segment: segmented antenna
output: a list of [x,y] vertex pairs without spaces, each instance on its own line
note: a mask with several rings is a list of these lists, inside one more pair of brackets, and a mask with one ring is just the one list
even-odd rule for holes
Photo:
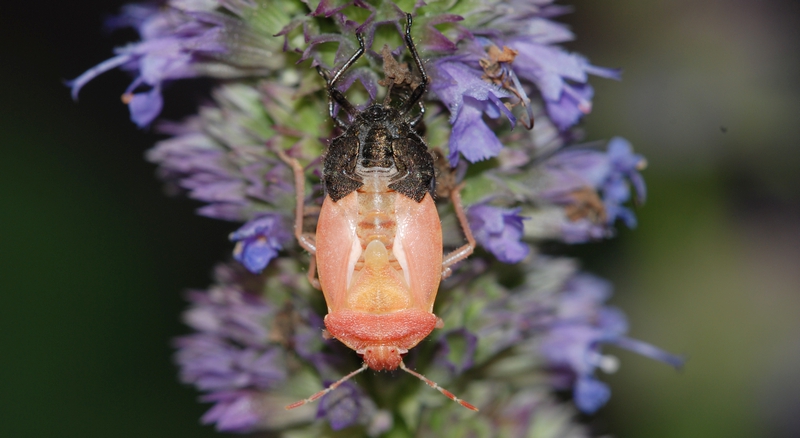
[[[317,400],[329,392],[335,389],[343,383],[351,378],[367,369],[368,366],[365,362],[362,367],[354,371],[328,386],[328,387],[316,393],[310,397],[296,402],[286,406],[285,410],[291,410]],[[436,383],[424,376],[406,367],[402,360],[399,367],[404,371],[416,377],[421,380],[429,386],[437,390],[450,399],[458,403],[462,406],[473,411],[480,411],[477,407],[457,397],[449,391],[443,388]]]
[[404,363],[401,360],[400,364],[400,368],[410,374],[418,378],[431,387],[437,390],[444,395],[450,399],[458,403],[462,406],[468,409],[475,411],[479,411],[479,409],[473,405],[457,397],[453,394],[447,390],[443,388],[436,383],[422,375],[406,367]]
[[329,392],[335,389],[343,383],[351,378],[356,375],[362,372],[368,368],[366,362],[362,367],[354,371],[328,386],[328,387],[316,393],[310,397],[296,402],[286,406],[285,409],[290,410],[302,406],[306,404],[314,401],[320,398]]

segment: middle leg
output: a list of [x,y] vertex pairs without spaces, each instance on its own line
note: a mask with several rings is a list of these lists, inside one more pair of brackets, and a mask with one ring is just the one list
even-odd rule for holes
[[463,230],[468,243],[446,255],[443,260],[442,269],[442,279],[448,278],[452,273],[451,267],[455,264],[469,257],[473,252],[476,246],[476,242],[472,232],[463,208],[463,204],[460,196],[460,192],[464,186],[463,182],[453,189],[450,193],[451,200],[453,204],[456,215]]
[[301,247],[310,253],[311,259],[309,264],[308,275],[309,282],[317,289],[320,289],[320,285],[316,275],[316,253],[315,234],[311,233],[306,233],[302,232],[305,214],[305,199],[304,195],[305,185],[305,176],[303,168],[295,158],[289,157],[284,151],[280,150],[276,153],[284,162],[292,168],[294,174],[296,199],[294,234]]

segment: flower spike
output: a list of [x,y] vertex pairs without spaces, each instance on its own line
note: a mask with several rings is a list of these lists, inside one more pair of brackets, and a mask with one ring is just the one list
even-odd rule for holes
[[[129,5],[107,23],[109,28],[132,27],[140,37],[67,84],[75,98],[83,86],[105,72],[119,68],[132,78],[122,97],[134,122],[166,136],[146,154],[171,192],[199,202],[198,215],[230,222],[232,261],[218,266],[212,286],[187,293],[189,307],[182,317],[192,332],[174,341],[181,381],[202,392],[201,401],[213,404],[200,421],[223,432],[316,435],[329,430],[349,436],[409,435],[458,438],[479,429],[495,436],[585,437],[591,432],[573,418],[577,412],[592,413],[606,404],[613,390],[595,374],[615,371],[619,361],[602,350],[611,344],[680,368],[684,359],[627,336],[628,326],[622,311],[608,305],[612,285],[579,270],[574,260],[544,255],[550,241],[572,244],[613,237],[617,225],[636,226],[633,208],[645,200],[644,160],[623,137],[614,137],[601,150],[599,142],[577,143],[584,135],[575,125],[593,109],[591,76],[618,79],[620,71],[596,67],[587,59],[560,46],[575,38],[570,29],[554,20],[571,9],[552,0],[471,0],[467,9],[462,2],[405,2],[408,11],[387,0],[296,0],[242,0],[158,0]],[[177,121],[159,121],[162,108],[169,108],[170,83],[200,77],[210,91],[193,115]],[[394,374],[352,379],[366,370],[404,370],[453,401],[424,406],[427,396],[392,398]],[[404,364],[403,357],[413,347],[418,369],[433,369],[464,385],[465,394],[480,394],[481,416],[470,413],[479,409]],[[359,365],[343,365],[360,353],[361,367],[306,398],[286,406],[286,393],[310,376],[342,375]],[[570,407],[555,392],[572,392]],[[317,400],[317,409],[295,409]]]

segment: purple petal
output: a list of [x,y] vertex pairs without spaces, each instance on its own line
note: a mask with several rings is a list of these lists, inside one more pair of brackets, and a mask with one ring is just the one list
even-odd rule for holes
[[482,71],[471,67],[462,62],[457,61],[452,58],[434,63],[432,74],[436,76],[436,80],[431,84],[431,89],[441,101],[447,105],[451,112],[451,123],[458,114],[464,97],[468,96],[480,101],[486,101],[492,96],[499,98],[511,97],[509,93],[482,79]]
[[197,209],[197,214],[201,216],[231,221],[239,221],[246,220],[247,211],[246,210],[246,206],[242,203],[215,203]]
[[194,175],[182,181],[182,186],[190,190],[190,198],[208,202],[232,203],[241,202],[244,198],[243,193],[245,189],[245,185],[243,181],[239,180],[219,180],[214,176],[208,174],[196,173]]
[[592,106],[593,89],[587,83],[589,73],[603,77],[619,79],[619,70],[600,68],[590,65],[586,59],[579,55],[567,52],[561,48],[543,43],[542,38],[532,33],[509,40],[508,45],[519,52],[513,66],[518,76],[536,84],[544,99],[548,113],[556,126],[563,131],[569,128],[579,121],[582,116],[591,112]]
[[502,144],[497,137],[493,130],[488,127],[482,118],[483,112],[480,107],[480,103],[471,97],[466,97],[460,112],[453,125],[449,142],[449,152],[448,156],[451,166],[455,166],[458,162],[458,153],[463,154],[466,159],[473,163],[497,156],[502,148]]
[[104,28],[109,31],[127,27],[131,27],[138,28],[148,19],[158,12],[159,6],[152,4],[126,4],[121,7],[121,13],[107,18],[104,22]]
[[622,220],[625,225],[630,229],[635,229],[638,223],[635,215],[632,210],[628,209],[628,208],[617,205],[612,208],[607,208],[608,216],[617,219]]
[[581,219],[574,221],[566,220],[561,226],[562,240],[568,244],[579,244],[611,237],[612,233],[607,228],[604,224],[598,224],[586,219]]
[[563,131],[574,125],[585,115],[591,112],[591,99],[593,95],[593,88],[589,85],[563,85],[564,92],[557,99],[544,101],[551,119],[556,126]]
[[622,137],[613,137],[608,144],[608,156],[612,167],[623,176],[627,177],[633,186],[639,202],[644,202],[646,195],[646,187],[639,171],[645,167],[646,161],[644,157],[633,152],[632,144]]
[[122,54],[109,59],[91,68],[75,79],[67,82],[67,84],[71,89],[72,99],[77,100],[80,89],[87,83],[99,75],[126,63],[131,60],[132,56],[129,54]]
[[494,254],[503,263],[518,263],[526,257],[531,249],[521,241],[523,233],[523,222],[525,218],[518,215],[520,209],[504,209],[482,204],[478,204],[469,208],[468,215],[476,240],[485,248]]
[[141,128],[148,126],[161,112],[163,105],[163,96],[162,98],[160,87],[158,85],[148,92],[134,93],[128,104],[131,116],[131,120]]
[[585,83],[587,79],[585,68],[588,64],[583,57],[569,53],[559,47],[537,44],[525,38],[510,40],[508,46],[519,52],[513,64],[519,76],[537,84],[545,100],[556,101],[561,97],[566,79],[581,83]]
[[603,198],[606,203],[620,204],[625,202],[630,199],[631,192],[628,182],[624,179],[624,175],[620,174],[611,174],[602,186]]
[[257,399],[257,393],[246,391],[234,391],[236,392],[215,393],[202,397],[201,400],[207,402],[217,402],[210,410],[205,413],[201,419],[201,424],[207,424],[216,423],[216,430],[224,432],[247,432],[252,430],[260,420],[260,416]]
[[603,333],[603,337],[600,341],[606,341],[613,342],[617,339],[625,334],[628,330],[628,322],[624,312],[614,307],[608,306],[598,308],[595,317],[596,319],[595,324]]
[[259,237],[251,241],[246,245],[237,244],[234,254],[234,258],[241,263],[250,271],[254,273],[260,273],[279,252],[275,247],[271,246],[267,238]]
[[[214,287],[207,291],[193,291],[187,297],[192,304],[192,307],[184,313],[183,319],[185,323],[199,332],[209,335],[234,341],[237,345],[258,348],[264,345],[268,337],[268,331],[266,323],[272,312],[269,306],[259,297],[243,291],[240,285]],[[252,274],[239,272],[237,282],[254,281]]]
[[591,414],[595,412],[601,407],[606,404],[609,399],[611,394],[608,385],[590,376],[585,376],[578,379],[575,385],[574,392],[574,400],[577,407],[583,412],[587,414]]
[[567,367],[579,375],[589,375],[595,370],[596,362],[593,357],[596,353],[596,347],[598,340],[604,335],[601,331],[584,324],[570,324],[568,325],[558,325],[548,331],[541,344],[540,350],[550,364],[557,367]]
[[532,42],[540,44],[551,44],[565,42],[574,40],[575,36],[566,25],[542,18],[534,18],[528,21],[526,33]]
[[[350,382],[345,382],[338,388],[323,396],[319,403],[316,418],[326,418],[334,431],[338,431],[357,424],[361,413],[362,408],[360,400],[361,396],[355,386]],[[333,382],[324,382],[328,385]]]
[[468,161],[475,162],[497,156],[502,148],[502,144],[494,133],[481,118],[484,112],[491,117],[496,118],[502,114],[507,116],[512,124],[517,120],[499,99],[511,97],[510,93],[482,79],[482,72],[466,64],[464,58],[455,58],[451,57],[434,63],[431,74],[434,78],[430,88],[451,112],[450,120],[453,126],[449,143],[450,149],[448,157],[452,167],[458,163],[458,152],[462,153]]
[[622,70],[617,68],[607,68],[599,67],[591,65],[587,65],[583,68],[585,68],[586,72],[593,75],[609,79],[621,80]]
[[284,227],[282,217],[276,214],[266,214],[249,221],[238,230],[230,235],[230,240],[237,243],[233,254],[235,259],[244,265],[250,272],[259,273],[265,268],[271,260],[277,256],[278,252],[290,238],[290,234]]
[[612,343],[617,346],[655,360],[661,361],[679,369],[683,367],[685,360],[683,357],[669,353],[650,344],[637,340],[626,337],[621,337]]
[[598,308],[607,300],[611,297],[612,291],[611,283],[601,278],[587,274],[577,274],[570,279],[560,297],[558,305],[558,316],[563,319],[569,320],[586,319],[593,319]]
[[451,14],[443,14],[431,18],[426,25],[423,36],[423,40],[420,45],[423,49],[439,52],[452,52],[456,51],[458,47],[456,44],[459,40],[467,37],[469,32],[463,32],[458,35],[457,41],[453,42],[438,30],[434,25],[445,23],[452,23],[465,20],[462,16]]

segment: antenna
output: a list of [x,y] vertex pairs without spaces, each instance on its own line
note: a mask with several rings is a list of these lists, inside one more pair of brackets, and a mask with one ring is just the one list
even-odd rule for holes
[[285,407],[286,410],[290,410],[302,406],[306,404],[314,401],[320,398],[329,392],[335,389],[343,383],[351,378],[356,375],[362,372],[368,368],[366,362],[362,367],[350,373],[339,380],[333,383],[326,388],[316,393],[310,397],[293,403]]
[[457,397],[453,394],[447,390],[443,388],[436,383],[422,375],[406,367],[404,363],[401,360],[400,368],[410,374],[418,378],[431,387],[437,390],[444,395],[450,399],[458,403],[462,406],[468,409],[475,411],[479,411],[479,409],[473,405]]
[[[336,388],[346,381],[367,369],[368,365],[365,363],[358,369],[350,373],[339,380],[333,383],[326,388],[316,393],[310,397],[296,402],[286,406],[285,409],[289,410],[297,408],[311,402],[315,401]],[[421,380],[429,386],[438,391],[450,399],[458,403],[462,406],[473,411],[480,411],[477,407],[457,397],[449,391],[443,388],[436,383],[424,376],[406,367],[401,360],[399,367],[404,371],[416,377]]]

